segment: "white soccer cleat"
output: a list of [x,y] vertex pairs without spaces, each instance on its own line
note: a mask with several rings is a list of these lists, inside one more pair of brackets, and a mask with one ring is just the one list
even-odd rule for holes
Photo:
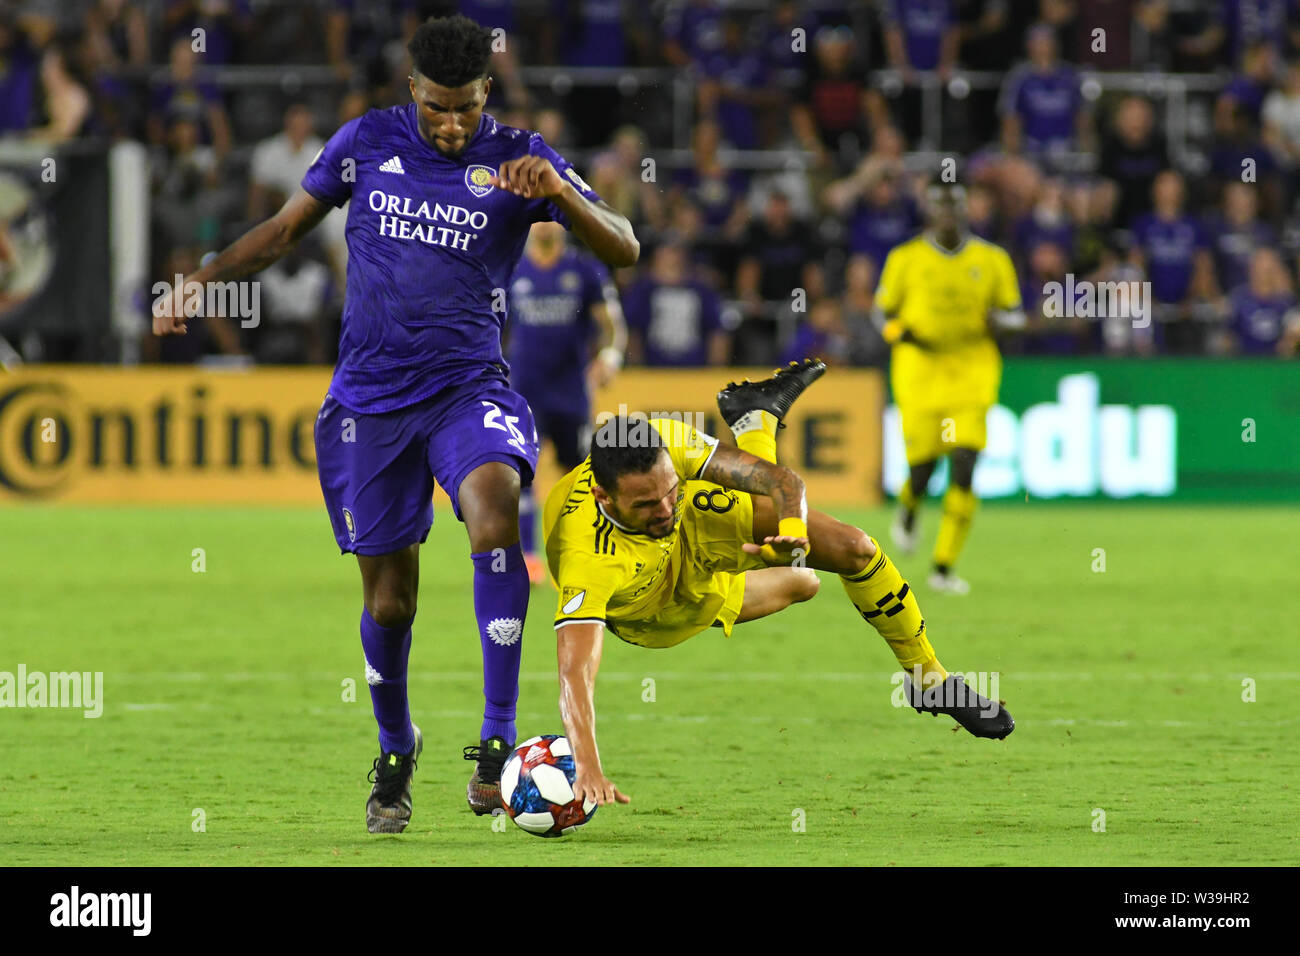
[[913,519],[912,530],[908,530],[904,521],[904,509],[900,508],[896,511],[894,520],[891,526],[891,538],[895,549],[900,555],[909,556],[915,553],[917,541],[919,534],[919,515]]
[[957,576],[950,571],[945,574],[934,570],[929,577],[928,582],[931,588],[939,592],[954,595],[963,596],[968,594],[971,588],[967,581]]

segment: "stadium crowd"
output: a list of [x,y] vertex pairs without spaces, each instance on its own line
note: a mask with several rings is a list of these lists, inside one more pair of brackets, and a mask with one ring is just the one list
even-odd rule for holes
[[[1028,326],[1002,343],[1005,352],[1035,354],[1295,354],[1300,341],[1296,281],[1300,258],[1300,5],[1290,0],[779,0],[764,2],[591,0],[33,0],[0,4],[0,135],[57,143],[81,137],[140,140],[151,149],[153,278],[182,274],[276,208],[295,187],[323,142],[340,124],[370,108],[408,102],[405,39],[426,16],[458,11],[507,33],[488,110],[508,125],[537,130],[633,223],[642,244],[641,262],[616,274],[631,334],[629,362],[661,365],[762,364],[815,353],[840,364],[884,364],[888,351],[871,320],[873,291],[885,255],[922,227],[921,186],[951,158],[967,190],[971,229],[1012,252],[1029,316]],[[262,362],[332,361],[345,276],[344,211],[337,211],[289,257],[260,274],[263,320],[255,330],[209,321],[203,335],[145,343],[145,358],[188,362],[213,353],[247,354]],[[1056,316],[1050,290],[1069,275],[1073,281],[1149,281],[1150,323],[1130,315]],[[616,73],[631,67],[661,67],[689,80],[686,123],[678,122],[670,83],[638,83]],[[1162,79],[1185,73],[1215,76],[1211,89],[1189,93],[1176,131]],[[270,67],[251,82],[220,82],[230,65]],[[1107,83],[1106,72],[1150,77],[1148,92]],[[294,71],[324,65],[329,78],[306,83]],[[937,104],[942,113],[936,142],[923,115]],[[598,83],[577,74],[591,67],[614,68]],[[1003,74],[989,85],[966,81],[992,72]]]

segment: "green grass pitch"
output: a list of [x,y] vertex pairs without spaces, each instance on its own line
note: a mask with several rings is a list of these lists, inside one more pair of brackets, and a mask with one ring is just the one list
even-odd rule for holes
[[[67,709],[0,709],[0,860],[9,865],[510,864],[1224,865],[1300,863],[1298,828],[1300,645],[1295,636],[1297,509],[1026,503],[988,505],[978,513],[961,570],[974,587],[968,599],[931,594],[923,555],[897,562],[917,589],[939,657],[950,669],[995,671],[1018,728],[1005,742],[977,740],[939,719],[890,706],[893,658],[876,633],[857,616],[831,574],[815,601],[738,629],[730,642],[711,630],[674,649],[651,651],[608,640],[596,700],[606,773],[634,798],[630,807],[604,807],[580,834],[540,841],[509,824],[501,833],[466,808],[464,746],[476,737],[482,698],[464,530],[443,511],[425,548],[410,681],[413,714],[427,741],[414,786],[414,822],[403,836],[370,836],[364,828],[365,777],[377,749],[357,634],[359,583],[353,559],[338,556],[320,510],[22,508],[0,510],[1,671],[103,671],[105,706],[98,720]],[[521,736],[559,731],[551,589],[535,590],[526,633],[519,721]],[[886,511],[843,511],[888,546]],[[923,519],[931,540],[938,517],[933,504]],[[1254,679],[1254,702],[1243,700],[1243,679]],[[356,683],[356,703],[343,700],[347,678]],[[191,570],[200,547],[207,570]]]

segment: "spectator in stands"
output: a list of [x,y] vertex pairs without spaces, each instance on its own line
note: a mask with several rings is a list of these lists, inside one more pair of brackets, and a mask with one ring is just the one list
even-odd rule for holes
[[25,33],[14,23],[12,14],[0,11],[0,136],[10,133],[22,133],[32,126],[39,80],[39,61]]
[[220,94],[215,86],[198,75],[196,57],[188,38],[179,38],[170,46],[170,70],[167,80],[153,86],[148,123],[150,141],[159,146],[167,140],[167,130],[180,120],[193,122],[199,130],[200,143],[211,147],[218,159],[226,157],[231,147],[231,131],[229,119]]
[[1137,95],[1129,95],[1121,99],[1113,115],[1112,128],[1103,145],[1098,171],[1104,179],[1105,201],[1112,212],[1111,221],[1126,226],[1149,207],[1152,186],[1158,173],[1171,165],[1166,142],[1155,124],[1154,109],[1149,101]]
[[[1111,313],[1111,297],[1099,297],[1097,303],[1100,313],[1097,317],[1101,349],[1108,355],[1130,355],[1149,356],[1154,354],[1156,327],[1150,314],[1137,314],[1129,298],[1130,309]],[[1133,284],[1145,281],[1145,275],[1114,241],[1104,244],[1100,252],[1098,269],[1085,275],[1087,280],[1098,285],[1116,283],[1118,288],[1135,288]]]
[[1027,266],[1021,273],[1021,293],[1026,313],[1027,323],[1022,336],[1024,350],[1031,354],[1068,355],[1089,353],[1093,327],[1088,317],[1058,314],[1063,311],[1054,307],[1061,300],[1048,297],[1048,289],[1054,284],[1063,283],[1070,267],[1068,250],[1050,240],[1043,240],[1028,248],[1026,258]]
[[1066,196],[1064,183],[1058,177],[1043,181],[1038,197],[1029,215],[1016,222],[1012,230],[1012,250],[1020,268],[1028,268],[1034,249],[1044,244],[1051,244],[1057,252],[1064,257],[1066,265],[1061,274],[1069,270],[1073,261],[1075,230],[1066,207]]
[[908,191],[900,162],[869,155],[850,176],[831,184],[824,192],[825,204],[837,218],[847,222],[847,246],[850,257],[864,256],[870,260],[873,270],[878,273],[883,265],[885,257],[892,248],[913,235],[921,225],[921,217],[915,201]]
[[246,214],[248,219],[258,221],[268,217],[296,191],[304,175],[324,143],[313,131],[313,118],[311,110],[304,102],[294,101],[284,112],[282,132],[257,144],[252,153],[249,174],[251,179]]
[[62,47],[53,44],[43,53],[40,70],[42,99],[47,122],[42,126],[29,130],[27,136],[55,146],[84,134],[91,112],[91,96],[78,75],[78,70],[70,64]]
[[788,198],[781,193],[775,192],[769,195],[762,217],[750,225],[741,244],[743,252],[737,269],[735,291],[743,310],[742,341],[745,348],[762,349],[769,355],[773,353],[779,336],[780,317],[789,313],[797,295],[796,290],[803,290],[802,298],[809,301],[824,282],[820,272],[820,251],[817,237],[809,225],[794,218]]
[[874,293],[877,275],[869,260],[863,257],[850,259],[845,269],[844,288],[841,298],[841,307],[843,322],[849,337],[849,360],[855,365],[885,366],[888,362],[889,350],[872,318],[874,310]]
[[806,53],[795,49],[793,30],[800,27],[806,28],[801,19],[800,4],[795,0],[778,0],[768,8],[766,19],[760,25],[757,46],[766,66],[769,71],[794,73],[801,72]]
[[238,62],[241,44],[246,41],[253,28],[253,16],[249,0],[164,0],[162,14],[163,28],[168,42],[196,42],[202,45],[195,50],[202,54],[207,64],[220,65]]
[[1221,134],[1230,134],[1234,109],[1244,111],[1254,124],[1259,122],[1263,101],[1273,82],[1276,65],[1274,50],[1270,44],[1256,40],[1247,47],[1243,56],[1241,69],[1229,82],[1216,100],[1215,115],[1216,131]]
[[1151,39],[1163,35],[1167,23],[1169,0],[1089,0],[1082,2],[1066,1],[1069,17],[1068,30],[1070,37],[1064,48],[1069,59],[1076,64],[1099,70],[1124,71],[1148,66],[1160,61],[1153,54]]
[[891,124],[887,107],[879,92],[872,89],[852,32],[845,27],[819,29],[814,41],[814,55],[808,59],[805,75],[796,95],[790,118],[793,130],[802,148],[814,154],[816,166],[826,171],[850,169],[869,147],[875,130]]
[[213,148],[199,143],[197,123],[181,116],[173,121],[168,131],[166,150],[158,152],[151,164],[154,173],[152,214],[165,246],[214,242],[223,219],[235,206],[228,193],[232,186],[223,187],[219,174],[220,164]]
[[1050,26],[1041,23],[1030,29],[1027,41],[1028,61],[1014,68],[1004,80],[998,110],[1002,118],[1002,146],[1008,154],[1024,153],[1050,165],[1058,155],[1070,150],[1090,147],[1092,136],[1091,113],[1085,107],[1076,70],[1059,59],[1057,40]]
[[1183,54],[1194,57],[1217,57],[1219,62],[1229,66],[1238,66],[1251,43],[1266,42],[1278,56],[1286,56],[1298,43],[1294,4],[1289,0],[1220,0],[1217,10],[1209,10],[1204,27],[1200,32],[1181,41],[1178,47]]
[[1238,106],[1231,111],[1230,125],[1214,143],[1210,153],[1210,176],[1220,185],[1235,182],[1255,183],[1264,196],[1263,207],[1280,213],[1282,209],[1282,189],[1277,167],[1272,154],[1264,145],[1259,133],[1246,108]]
[[748,175],[743,171],[732,169],[719,157],[720,131],[716,123],[705,120],[696,124],[692,136],[692,155],[691,166],[678,172],[674,179],[669,199],[671,205],[681,201],[687,201],[699,206],[703,213],[705,225],[708,229],[717,231],[731,240],[738,240],[748,217],[743,200],[748,186]]
[[829,365],[839,365],[848,363],[850,351],[850,338],[845,326],[840,302],[834,298],[822,298],[813,302],[797,326],[794,338],[781,355],[780,361],[782,365],[814,357],[820,358]]
[[1232,352],[1248,355],[1276,355],[1289,314],[1297,307],[1292,279],[1278,253],[1272,248],[1259,248],[1251,256],[1248,283],[1237,287],[1230,293],[1231,319],[1228,331]]
[[728,337],[722,326],[721,303],[716,292],[689,274],[685,249],[665,242],[655,249],[649,274],[633,282],[623,295],[623,305],[629,333],[628,357],[631,362],[651,366],[687,366],[720,365],[726,362],[729,349]]
[[704,59],[721,48],[723,41],[722,23],[724,14],[721,4],[716,0],[682,0],[667,11],[662,26],[663,44],[662,51],[664,58],[670,65],[680,68],[685,68]]
[[918,71],[938,71],[940,78],[946,82],[956,63],[960,35],[951,0],[885,0],[881,8],[881,19],[889,65],[901,73],[905,84],[909,86],[916,84]]
[[1240,182],[1232,182],[1225,187],[1222,200],[1222,212],[1209,218],[1206,231],[1212,238],[1218,288],[1230,291],[1247,282],[1252,260],[1257,249],[1277,244],[1277,234],[1271,227],[1258,219],[1258,186]]
[[767,69],[760,55],[747,40],[740,17],[731,14],[722,21],[723,41],[719,49],[706,55],[696,64],[697,76],[696,88],[698,115],[716,121],[724,140],[736,149],[757,149],[764,145],[765,138],[761,133],[760,118],[764,112],[773,110],[780,100],[780,93],[770,85]]
[[126,0],[94,0],[85,20],[86,40],[93,47],[95,60],[108,70],[116,71],[127,66],[141,68],[150,64],[149,41],[149,23],[143,6]]
[[256,330],[248,330],[255,342],[253,351],[258,361],[270,364],[323,363],[328,361],[333,330],[335,288],[330,270],[318,260],[324,254],[315,247],[314,239],[308,237],[275,263],[259,274],[261,321]]
[[665,204],[658,183],[661,173],[656,164],[653,179],[646,179],[651,167],[644,165],[649,153],[644,134],[635,125],[624,125],[615,131],[608,149],[599,152],[592,160],[588,179],[593,189],[612,207],[627,218],[638,232],[643,226],[653,230],[662,229],[665,223]]
[[984,183],[974,182],[968,190],[967,201],[967,219],[968,227],[973,234],[994,243],[1003,245],[1002,232],[1003,228],[999,217],[996,197],[992,189]]
[[1300,171],[1300,58],[1288,64],[1282,84],[1265,97],[1261,111],[1263,140],[1278,165],[1287,172],[1289,178],[1288,199],[1297,194],[1297,175]]
[[1157,176],[1153,186],[1153,212],[1139,216],[1133,223],[1135,244],[1131,253],[1134,264],[1142,268],[1150,281],[1155,308],[1155,319],[1170,323],[1166,328],[1168,344],[1173,351],[1185,351],[1196,333],[1186,327],[1194,297],[1190,296],[1194,278],[1199,277],[1199,285],[1210,290],[1215,288],[1210,245],[1198,222],[1185,211],[1185,188],[1182,176],[1174,170],[1165,170]]

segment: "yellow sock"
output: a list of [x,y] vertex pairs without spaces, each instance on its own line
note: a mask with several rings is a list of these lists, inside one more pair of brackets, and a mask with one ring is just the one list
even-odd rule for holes
[[955,564],[965,542],[976,506],[976,498],[971,490],[950,486],[943,499],[941,520],[936,540],[933,558],[935,564],[948,569]]
[[909,476],[905,481],[898,494],[898,500],[900,505],[909,512],[915,511],[918,503],[918,499],[912,489]]
[[778,419],[768,411],[757,410],[746,413],[731,427],[739,448],[765,461],[776,463],[776,434],[779,423]]
[[864,619],[877,630],[889,645],[901,666],[910,673],[920,665],[923,679],[928,679],[930,674],[937,674],[940,681],[947,677],[947,673],[939,662],[926,634],[925,625],[915,594],[873,537],[876,552],[863,571],[853,575],[841,575],[841,580],[849,597]]

